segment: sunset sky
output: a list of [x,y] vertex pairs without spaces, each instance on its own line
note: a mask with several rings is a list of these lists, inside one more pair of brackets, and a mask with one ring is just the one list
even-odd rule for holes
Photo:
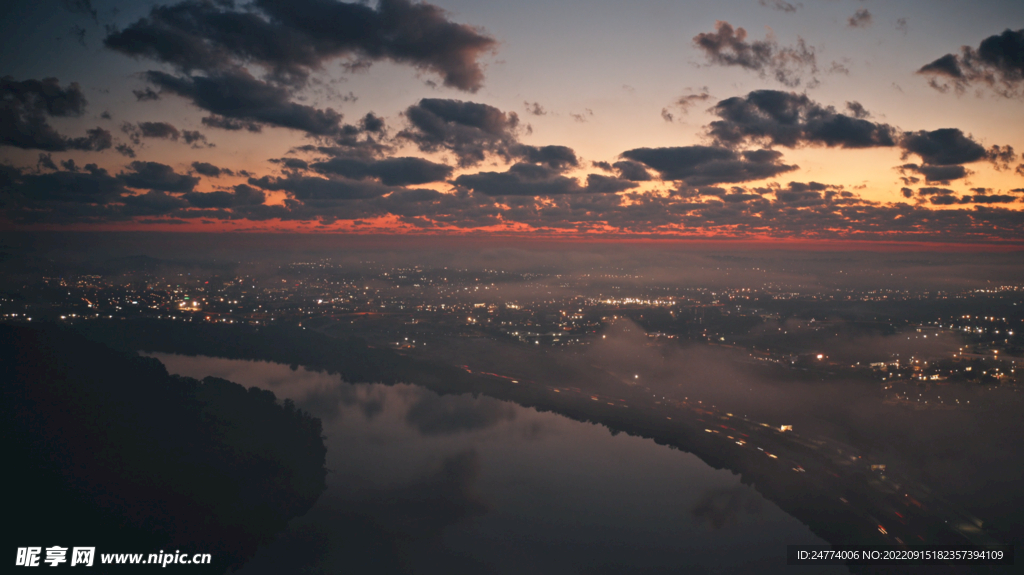
[[390,0],[350,3],[328,0],[185,1],[15,0],[1,6],[3,32],[0,98],[0,226],[6,229],[224,231],[288,231],[595,238],[690,238],[1019,244],[1024,234],[1024,1],[893,0],[545,1]]

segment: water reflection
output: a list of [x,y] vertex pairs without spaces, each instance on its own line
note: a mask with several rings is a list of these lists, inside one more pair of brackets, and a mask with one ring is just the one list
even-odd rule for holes
[[784,572],[786,545],[825,543],[728,471],[709,468],[696,457],[636,437],[610,434],[607,429],[485,397],[441,396],[412,385],[343,384],[335,376],[263,362],[155,354],[172,373],[194,376],[211,375],[273,391],[323,419],[327,445],[328,489],[308,514],[292,522],[286,532],[243,567],[244,574],[293,572],[400,573],[652,573],[678,570],[688,572]]

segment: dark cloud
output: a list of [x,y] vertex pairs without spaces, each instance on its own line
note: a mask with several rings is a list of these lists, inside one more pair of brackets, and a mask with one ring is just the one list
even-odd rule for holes
[[126,144],[122,143],[115,146],[115,150],[122,155],[129,158],[135,158],[136,154],[133,148]]
[[904,164],[898,168],[903,172],[908,171],[918,173],[924,176],[927,182],[946,182],[952,180],[964,178],[969,175],[969,171],[961,165],[940,165],[936,166],[928,165]]
[[488,196],[546,196],[566,194],[605,194],[618,192],[635,187],[636,184],[623,179],[594,174],[588,175],[586,186],[581,186],[577,180],[562,175],[560,170],[548,166],[523,163],[516,163],[506,172],[484,172],[462,175],[454,180],[454,185]]
[[147,72],[147,78],[162,89],[189,99],[193,104],[218,116],[250,123],[259,123],[304,131],[313,135],[329,136],[338,134],[341,130],[340,123],[342,116],[331,108],[319,109],[291,102],[288,90],[257,79],[244,71],[234,70],[220,74],[205,76],[174,76],[161,72]]
[[555,145],[542,146],[540,147],[525,145],[518,145],[510,148],[510,152],[515,156],[528,162],[548,165],[549,167],[557,169],[564,169],[578,166],[578,160],[573,150],[565,146]]
[[964,134],[961,130],[954,128],[946,128],[930,131],[907,132],[903,134],[900,144],[904,151],[904,155],[913,154],[918,155],[926,165],[947,165],[968,163],[987,158],[987,153],[985,148]]
[[1021,200],[1018,197],[1006,194],[994,194],[990,195],[980,194],[976,194],[972,196],[966,196],[963,198],[968,200],[972,203],[985,204],[996,204],[1011,203]]
[[393,189],[374,182],[352,180],[345,178],[324,178],[303,176],[292,173],[282,178],[275,178],[268,176],[260,178],[249,178],[248,183],[253,186],[272,191],[284,191],[297,200],[304,201],[308,200],[321,201],[349,200],[373,198],[385,195]]
[[282,165],[284,168],[292,170],[305,170],[309,168],[309,164],[307,161],[297,158],[280,158],[278,159],[271,159],[270,162]]
[[212,164],[204,162],[195,161],[192,164],[193,169],[199,174],[210,177],[218,177],[224,174],[232,177],[235,173],[231,170],[226,168],[222,168]]
[[91,151],[101,151],[111,148],[113,144],[113,139],[112,135],[109,131],[99,127],[97,127],[86,131],[86,136],[66,139],[66,149],[72,150]]
[[873,15],[866,9],[858,9],[852,16],[848,18],[847,24],[849,27],[860,28],[865,28],[870,26],[873,22]]
[[383,133],[385,130],[385,121],[371,112],[368,112],[360,121],[360,126],[363,131],[373,133]]
[[869,117],[872,115],[858,102],[855,101],[851,102],[846,102],[846,106],[849,111],[853,117],[860,119],[864,119]]
[[53,162],[52,155],[47,153],[40,153],[38,157],[37,166],[37,170],[47,169],[56,171],[58,169],[57,165]]
[[138,128],[142,136],[149,138],[158,138],[176,140],[182,135],[177,128],[170,124],[165,122],[138,122]]
[[88,151],[99,151],[112,147],[112,136],[108,131],[98,127],[87,131],[84,137],[70,138],[59,133],[48,123],[47,117],[73,117],[82,115],[87,103],[79,85],[71,82],[66,89],[61,88],[56,78],[19,81],[7,76],[0,79],[0,144],[27,149],[37,149],[49,151],[83,150]]
[[128,165],[128,170],[119,174],[118,179],[126,186],[139,189],[146,189],[169,192],[190,192],[199,181],[197,177],[176,173],[172,167],[161,163],[145,161],[133,161]]
[[583,193],[600,194],[612,194],[628,190],[637,187],[637,184],[630,180],[623,178],[610,177],[598,174],[588,174],[587,179],[587,184]]
[[460,166],[469,166],[483,162],[487,153],[494,153],[506,158],[513,156],[508,149],[515,144],[520,119],[514,112],[506,113],[490,105],[447,99],[422,99],[403,113],[411,126],[397,135],[414,143],[423,151],[430,152],[448,149],[456,155]]
[[717,21],[715,32],[699,34],[693,38],[695,45],[704,52],[708,60],[714,64],[726,66],[737,66],[756,72],[762,77],[770,75],[785,86],[794,87],[800,85],[803,80],[802,75],[807,72],[817,74],[816,56],[814,50],[806,45],[803,39],[799,37],[796,46],[782,46],[770,35],[764,40],[746,41],[747,33],[743,27],[734,29],[728,22]]
[[1007,29],[1000,34],[991,36],[983,40],[977,49],[963,45],[960,54],[947,54],[920,68],[917,73],[930,76],[929,85],[942,92],[948,91],[952,86],[960,94],[972,85],[988,87],[1001,96],[1012,98],[1021,96],[1024,83],[1024,29],[1015,31]]
[[186,143],[197,149],[214,146],[208,142],[205,135],[197,131],[187,130],[180,131],[170,123],[164,122],[140,122],[136,124],[125,122],[121,128],[134,144],[139,145],[142,138],[153,138],[177,141],[181,138]]
[[986,154],[987,159],[992,163],[996,170],[1002,171],[1011,169],[1011,164],[1017,161],[1018,156],[1012,146],[1008,145],[1005,146],[993,145],[988,150]]
[[346,158],[341,157],[311,164],[311,169],[324,174],[336,174],[352,179],[376,178],[383,184],[390,186],[416,185],[445,180],[450,176],[453,170],[447,165],[434,163],[424,159],[413,157],[397,157],[374,161],[360,158]]
[[201,122],[206,126],[216,128],[232,131],[246,130],[253,133],[260,133],[262,130],[262,125],[256,122],[250,121],[246,121],[214,115],[201,118]]
[[198,131],[190,130],[182,130],[182,137],[185,143],[188,144],[197,149],[209,147],[214,147],[214,145],[208,141],[205,135]]
[[236,7],[233,2],[209,2],[191,1],[153,7],[148,16],[140,19],[121,31],[114,31],[104,40],[107,47],[131,56],[148,58],[172,65],[187,75],[199,70],[219,77],[249,62],[262,66],[277,80],[294,84],[304,84],[311,71],[319,69],[330,60],[348,58],[365,66],[376,60],[389,60],[441,75],[444,85],[474,92],[482,85],[483,72],[477,60],[496,46],[496,42],[477,28],[451,22],[443,10],[433,5],[402,0],[381,0],[375,9],[364,4],[317,0],[256,0],[250,4]]
[[121,200],[126,209],[134,216],[158,216],[167,214],[188,206],[188,202],[177,196],[170,195],[163,191],[152,190],[143,194],[124,196]]
[[232,192],[218,191],[205,193],[191,192],[183,194],[182,198],[192,206],[199,208],[229,208],[264,204],[267,195],[262,191],[245,184],[239,184],[234,187]]
[[422,151],[433,152],[446,150],[454,153],[461,168],[479,164],[491,153],[506,161],[518,160],[545,165],[552,168],[563,169],[577,166],[579,161],[572,148],[557,145],[535,146],[518,143],[520,125],[518,115],[513,112],[506,113],[495,107],[478,103],[444,99],[424,99],[406,110],[404,114],[410,126],[397,134],[398,138],[414,142]]
[[919,195],[923,196],[940,195],[947,196],[956,194],[953,190],[947,188],[931,187],[923,187],[918,190]]
[[[928,64],[919,69],[917,73],[945,76],[956,79],[962,79],[964,76],[960,68],[960,64],[956,55],[951,54],[947,54]],[[936,89],[941,89],[939,85],[935,85]]]
[[788,13],[795,13],[799,7],[803,7],[803,4],[798,2],[794,5],[784,0],[759,0],[759,4],[762,6],[771,8],[771,9]]
[[533,115],[538,116],[542,116],[547,114],[547,111],[537,102],[529,103],[531,102],[524,101],[524,106],[527,112]]
[[711,99],[711,95],[707,93],[706,88],[701,93],[684,95],[678,98],[674,103],[675,106],[685,113],[693,106]]
[[569,116],[573,118],[574,121],[581,123],[587,122],[589,118],[594,116],[593,110],[589,108],[585,108],[582,113],[570,113]]
[[837,112],[832,106],[823,106],[811,100],[807,95],[773,90],[756,90],[743,97],[733,97],[721,101],[711,109],[720,119],[709,124],[709,134],[721,145],[735,146],[746,143],[792,147],[804,145],[851,148],[887,147],[896,145],[896,131],[891,126],[862,119],[867,113],[860,104],[850,103],[854,117]]
[[909,24],[908,19],[904,17],[901,17],[896,20],[895,28],[899,31],[905,35],[909,32]]
[[540,166],[532,164],[518,163],[510,167],[507,172],[484,172],[462,175],[455,179],[455,185],[489,196],[533,196],[581,193],[583,189],[576,180],[562,175],[559,171],[546,166]]
[[155,101],[160,100],[160,95],[156,92],[150,87],[146,87],[141,90],[132,90],[132,92],[135,96],[138,101]]
[[87,164],[82,171],[65,171],[37,174],[30,174],[11,168],[0,180],[0,208],[10,220],[30,223],[45,222],[62,223],[76,221],[107,221],[113,219],[123,219],[123,215],[106,207],[130,193],[120,180],[94,164]]
[[742,182],[768,178],[797,169],[797,166],[782,164],[782,153],[766,149],[738,152],[727,147],[709,146],[688,146],[667,148],[640,148],[622,152],[622,157],[642,163],[658,172],[663,180],[681,180],[692,186]]
[[798,182],[789,182],[785,188],[767,189],[759,190],[763,192],[773,191],[778,201],[789,206],[818,206],[827,204],[838,198],[846,197],[839,187],[815,182],[802,183]]
[[700,103],[710,100],[711,96],[707,93],[707,88],[703,88],[701,92],[697,93],[684,95],[678,98],[668,107],[662,109],[661,114],[663,119],[668,122],[674,121],[675,117],[671,110],[675,109],[683,114],[687,114],[690,108]]
[[929,197],[929,203],[936,205],[954,205],[952,204],[962,203],[956,196],[950,195],[933,195]]
[[618,173],[620,178],[631,181],[637,182],[644,181],[648,181],[653,179],[642,163],[625,160],[615,163],[609,167],[615,169]]

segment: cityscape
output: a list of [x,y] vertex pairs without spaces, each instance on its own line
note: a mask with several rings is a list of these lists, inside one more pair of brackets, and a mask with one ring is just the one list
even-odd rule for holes
[[9,484],[7,564],[17,572],[54,567],[134,574],[159,569],[215,575],[550,575],[1015,573],[1024,521],[1024,1],[796,0],[9,0],[0,5],[0,424]]

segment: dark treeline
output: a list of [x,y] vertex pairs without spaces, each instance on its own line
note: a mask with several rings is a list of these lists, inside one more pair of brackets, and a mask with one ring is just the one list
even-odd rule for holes
[[[290,399],[279,404],[273,393],[215,378],[199,380],[169,375],[160,361],[112,349],[59,326],[21,327],[0,324],[0,366],[2,425],[11,498],[4,512],[14,546],[96,546],[96,553],[212,553],[213,562],[207,572],[222,573],[229,567],[241,564],[285,527],[288,521],[307,512],[325,489],[325,449],[320,421],[295,408]],[[207,571],[189,564],[189,572]]]

